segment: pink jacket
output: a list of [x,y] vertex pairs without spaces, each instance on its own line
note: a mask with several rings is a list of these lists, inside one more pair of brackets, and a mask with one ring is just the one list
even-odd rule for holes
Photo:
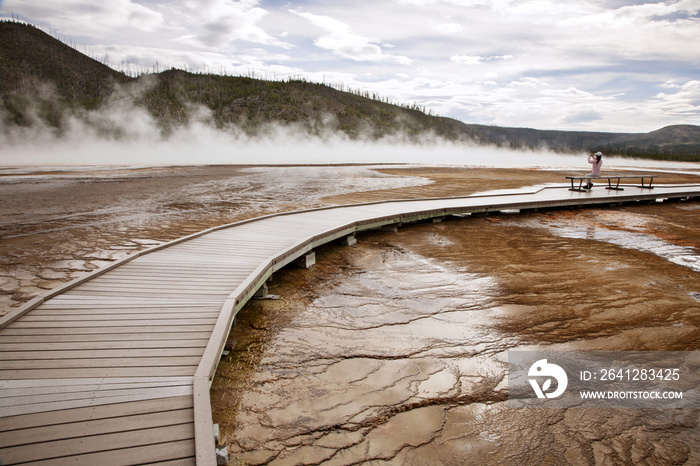
[[600,176],[601,172],[602,160],[602,157],[600,161],[597,161],[597,157],[594,155],[589,155],[588,161],[592,166],[592,174],[596,176]]

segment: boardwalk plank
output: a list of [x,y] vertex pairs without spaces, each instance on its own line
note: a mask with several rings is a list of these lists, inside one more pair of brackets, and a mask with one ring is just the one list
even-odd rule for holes
[[[121,293],[117,290],[79,290],[71,290],[64,292],[68,295],[76,295],[100,297],[114,298],[118,298],[124,293]],[[145,290],[134,290],[127,292],[133,296],[138,296],[158,298],[164,298],[166,299],[172,297],[174,293],[165,291]],[[205,291],[195,292],[188,292],[176,293],[178,297],[189,297],[193,298],[206,297],[224,297],[228,294],[222,291],[221,293],[214,293]]]
[[[8,447],[0,449],[0,455],[4,463],[35,462],[45,460],[57,461],[55,464],[60,464],[60,458],[70,457],[71,461],[84,459],[80,455],[96,453],[109,453],[105,458],[111,458],[111,463],[121,463],[125,461],[124,453],[117,450],[162,444],[164,439],[169,439],[170,443],[180,441],[192,441],[194,437],[194,431],[191,424],[179,424],[177,425],[130,431],[59,440],[35,444],[31,448],[17,447]],[[181,453],[176,456],[171,456],[172,451],[164,453],[158,458],[177,458]],[[152,459],[141,456],[136,460],[140,463],[146,462]],[[93,462],[96,457],[92,457]],[[193,454],[190,450],[189,455]]]
[[[79,384],[53,385],[53,379],[50,385],[46,385],[46,381],[42,380],[40,385],[29,387],[24,386],[19,388],[4,388],[0,394],[0,399],[18,397],[26,397],[32,395],[70,394],[84,392],[93,392],[99,390],[123,390],[130,389],[187,386],[191,385],[192,381],[172,381],[142,382],[103,384]],[[10,387],[11,383],[16,381],[2,381]]]
[[[155,280],[147,277],[132,278],[103,277],[101,281],[90,281],[82,284],[75,290],[83,290],[93,288],[97,289],[105,286],[118,288],[133,287],[137,289],[144,288],[163,287],[167,289],[175,287],[184,287],[187,289],[198,289],[205,290],[222,288],[231,286],[231,279],[216,281],[209,280],[197,282],[190,281],[187,277]],[[238,278],[247,276],[247,273],[242,272]]]
[[[134,326],[130,327],[121,325],[117,327],[97,327],[71,328],[70,334],[74,335],[93,334],[126,334],[149,333],[190,334],[193,332],[209,332],[213,329],[213,325],[193,325],[169,326],[155,324],[151,326]],[[34,335],[38,336],[59,334],[66,334],[67,330],[52,328],[27,328],[17,327],[12,323],[2,331],[3,336],[8,335]],[[179,338],[183,338],[181,334]]]
[[[96,384],[108,387],[125,384],[133,385],[153,383],[166,383],[175,382],[179,384],[192,384],[193,377],[111,377],[107,378],[103,377],[101,378],[79,379],[72,378],[56,379],[50,379],[51,386],[58,387]],[[14,388],[25,387],[29,388],[36,387],[47,387],[47,381],[35,380],[0,380],[0,388]]]
[[116,418],[137,415],[143,413],[156,413],[193,408],[193,396],[181,396],[170,398],[158,398],[149,400],[85,407],[67,410],[56,410],[51,412],[34,414],[25,414],[9,417],[0,417],[0,432],[5,432],[13,430],[64,424],[94,420]]
[[[103,298],[97,297],[93,295],[81,295],[78,293],[66,294],[64,293],[42,304],[42,306],[51,305],[82,305],[99,303],[107,305],[112,304],[120,306],[131,305],[136,305],[147,306],[151,305],[162,306],[178,306],[187,305],[192,306],[215,305],[218,301],[220,304],[220,298],[216,297],[198,297],[181,296],[174,294],[166,298],[161,297],[133,296],[129,294],[123,294],[119,296],[111,296]],[[71,291],[77,290],[77,287]]]
[[6,360],[0,361],[0,368],[3,370],[14,370],[56,369],[63,368],[71,369],[84,368],[117,368],[140,367],[191,366],[195,366],[200,362],[200,357],[162,357],[156,358],[142,357],[120,358],[58,359],[36,360]]
[[[26,404],[4,407],[0,408],[0,416],[4,417],[15,416],[23,414],[40,413],[46,413],[52,411],[60,411],[94,406],[126,403],[130,402],[163,398],[161,390],[156,389],[152,390],[145,390],[141,392],[121,396],[101,397],[89,399],[83,398],[72,400],[63,400],[55,402],[48,402],[32,404]],[[177,395],[186,394],[191,395],[192,391],[191,386],[187,391],[184,387],[179,391],[171,390],[167,393],[172,393]]]
[[0,448],[14,447],[25,445],[31,445],[38,442],[44,443],[59,440],[128,431],[139,430],[181,424],[185,421],[193,422],[194,416],[192,407],[183,409],[152,413],[148,413],[104,419],[90,420],[56,425],[44,426],[0,432]]
[[[9,397],[2,398],[3,402],[2,411],[5,412],[13,407],[27,407],[32,410],[31,406],[42,405],[48,405],[52,403],[57,403],[61,404],[79,400],[86,400],[88,406],[94,402],[108,402],[114,399],[131,401],[141,399],[160,398],[182,396],[192,394],[192,387],[188,385],[177,385],[168,387],[159,386],[153,387],[114,389],[102,389],[90,391],[62,391],[58,393],[49,393]],[[39,406],[43,412],[45,406]]]
[[131,464],[144,464],[149,463],[183,465],[194,465],[196,460],[193,456],[194,448],[194,440],[184,440],[182,441],[163,443],[139,447],[93,453],[84,455],[50,459],[51,460],[33,462],[32,464],[38,466],[44,465],[49,466],[90,466],[99,465],[103,466]]
[[208,275],[213,274],[229,274],[238,267],[241,269],[257,266],[256,259],[260,259],[260,255],[241,251],[236,256],[235,261],[231,260],[220,260],[216,262],[212,261],[205,262],[195,257],[183,257],[176,253],[170,258],[164,255],[160,255],[143,261],[143,266],[138,270],[151,270],[164,272],[167,275],[181,274],[187,272],[191,273],[196,272]]
[[33,316],[26,316],[16,321],[10,328],[14,328],[18,329],[23,328],[69,328],[76,329],[86,327],[103,327],[112,325],[124,327],[134,327],[157,326],[163,325],[168,326],[175,326],[180,325],[184,326],[205,325],[214,324],[217,318],[193,318],[187,315],[176,318],[171,318],[153,319],[153,315],[148,316],[129,316],[116,319],[110,316],[105,317],[86,318],[82,319],[62,316],[57,316],[52,320],[34,318]]
[[3,351],[0,347],[0,363],[1,367],[5,367],[3,361],[40,360],[73,359],[118,358],[143,358],[166,357],[170,358],[177,357],[200,357],[203,351],[201,347],[197,348],[182,348],[178,347],[168,348],[143,348],[121,349],[93,349],[88,351],[84,350],[49,350],[42,345],[41,351]]
[[[108,276],[99,281],[89,281],[80,285],[77,289],[85,289],[90,287],[111,286],[124,287],[124,286],[147,287],[162,286],[166,287],[181,286],[186,286],[191,288],[204,289],[230,286],[231,279],[217,281],[209,280],[203,280],[198,282],[194,282],[185,277],[177,277],[160,279],[156,280],[147,277],[129,278],[120,278]],[[241,272],[240,276],[246,276],[245,272]]]
[[52,311],[41,309],[21,318],[25,321],[49,321],[53,319],[61,320],[80,319],[90,318],[90,320],[128,320],[146,316],[148,310],[152,317],[171,319],[185,318],[189,316],[200,318],[217,319],[218,313],[208,309],[194,311],[191,309],[180,310],[177,312],[169,312],[166,310],[157,310],[143,309],[133,310],[129,312],[103,309],[89,310],[72,310]]
[[[155,345],[163,345],[170,344],[175,345],[177,340],[194,340],[207,342],[211,332],[196,332],[182,332],[160,333],[153,333],[145,332],[129,335],[131,334],[66,334],[42,335],[40,342],[45,343],[88,342],[105,342],[106,347],[113,342],[117,344],[134,344],[134,347],[151,342]],[[17,335],[11,336],[3,333],[2,338],[2,343],[29,343],[38,344],[39,342],[35,335]]]
[[[8,338],[19,338],[17,337],[3,338],[0,344],[0,352],[15,352],[24,351],[31,352],[40,350],[43,353],[49,352],[76,351],[92,351],[92,354],[100,354],[96,351],[109,350],[135,350],[142,351],[146,350],[163,349],[168,350],[172,348],[183,349],[194,349],[199,350],[206,346],[207,340],[203,338],[196,340],[193,339],[189,340],[144,340],[146,341],[128,339],[120,341],[97,341],[87,342],[81,341],[73,342],[69,341],[63,342],[48,342],[44,341],[38,342],[33,341],[29,342],[8,342]],[[148,355],[148,352],[140,354]],[[4,358],[0,353],[0,359]]]
[[97,300],[91,303],[87,301],[65,302],[60,303],[50,302],[35,308],[36,312],[55,311],[61,312],[68,311],[76,311],[80,313],[103,312],[117,311],[120,313],[137,313],[147,314],[150,312],[158,313],[169,312],[177,313],[190,312],[215,312],[220,310],[221,300],[214,304],[207,301],[201,302],[195,300],[187,302],[170,303],[166,302],[150,305],[145,303],[133,302],[120,302],[111,297],[104,300]]
[[74,314],[78,315],[120,314],[143,314],[152,313],[158,315],[170,313],[174,314],[195,313],[198,315],[207,313],[214,314],[220,310],[213,306],[208,305],[196,306],[191,305],[167,306],[160,306],[148,307],[141,305],[125,305],[121,307],[115,306],[98,306],[94,305],[79,305],[47,306],[41,306],[33,311],[31,315],[65,315]]
[[196,370],[196,366],[162,366],[158,367],[111,367],[89,368],[57,369],[8,370],[0,369],[0,379],[10,380],[23,379],[48,379],[69,377],[78,378],[115,377],[142,376],[152,376],[156,377],[161,376],[192,376]]
[[95,285],[115,284],[120,286],[129,285],[140,285],[147,284],[150,286],[171,286],[187,284],[188,286],[229,287],[233,281],[246,277],[252,268],[241,272],[237,274],[232,274],[224,278],[219,278],[203,277],[196,279],[184,275],[175,277],[162,276],[156,277],[145,275],[131,275],[127,276],[110,274],[100,280],[95,279],[80,286]]

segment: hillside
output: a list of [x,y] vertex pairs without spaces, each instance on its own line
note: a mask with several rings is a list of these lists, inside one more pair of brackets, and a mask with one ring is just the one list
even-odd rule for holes
[[265,123],[300,124],[310,133],[320,133],[326,130],[340,131],[352,137],[368,136],[377,137],[401,131],[410,137],[417,137],[430,131],[450,139],[458,139],[460,132],[449,119],[431,117],[416,108],[406,108],[347,92],[341,92],[326,85],[299,80],[281,81],[268,81],[242,77],[234,77],[188,73],[180,70],[168,70],[157,75],[155,84],[138,97],[137,103],[145,107],[168,131],[174,125],[188,123],[195,113],[196,105],[202,105],[209,109],[217,126],[235,125],[240,126],[253,133]]
[[[324,134],[329,130],[342,133],[352,138],[369,137],[374,139],[395,133],[419,143],[431,134],[454,141],[467,141],[516,149],[527,148],[547,148],[561,152],[602,150],[609,154],[682,160],[700,161],[700,127],[688,125],[671,126],[647,134],[561,131],[552,131],[467,124],[453,119],[428,115],[418,106],[394,105],[376,95],[340,91],[324,84],[308,82],[303,80],[271,81],[241,77],[191,73],[174,69],[132,78],[89,57],[34,27],[16,22],[0,22],[0,121],[5,132],[14,127],[29,127],[41,124],[61,136],[72,118],[87,120],[88,111],[111,112],[115,103],[145,110],[155,121],[164,137],[195,120],[205,119],[206,123],[222,128],[235,127],[253,135],[269,124],[296,124],[311,134]],[[119,138],[118,129],[99,123],[95,129],[98,134]]]
[[603,148],[609,152],[629,156],[644,156],[648,154],[656,154],[656,158],[663,158],[677,160],[687,160],[700,161],[700,126],[688,125],[673,125],[645,134],[623,135]]
[[0,94],[11,123],[19,125],[29,125],[33,121],[29,111],[32,106],[36,105],[39,115],[52,126],[60,126],[62,114],[67,109],[95,109],[113,92],[115,83],[126,83],[131,80],[123,74],[109,68],[55,39],[36,28],[13,22],[0,22]]

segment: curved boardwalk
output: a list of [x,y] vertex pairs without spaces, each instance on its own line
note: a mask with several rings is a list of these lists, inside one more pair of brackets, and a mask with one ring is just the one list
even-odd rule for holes
[[455,198],[386,202],[311,210],[269,216],[212,229],[137,254],[33,300],[0,321],[0,464],[132,464],[136,463],[215,464],[213,428],[208,390],[235,314],[267,280],[272,273],[320,245],[371,228],[449,215],[503,210],[613,203],[700,196],[700,185],[659,186],[652,190],[626,186],[624,191],[571,192],[565,187],[536,188]]

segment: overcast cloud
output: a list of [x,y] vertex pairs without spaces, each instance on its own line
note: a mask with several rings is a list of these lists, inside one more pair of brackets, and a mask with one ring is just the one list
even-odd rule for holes
[[0,2],[0,17],[16,16],[40,26],[117,69],[138,70],[171,67],[281,79],[291,76],[338,84],[377,93],[396,102],[417,103],[436,114],[453,117],[469,123],[549,129],[646,132],[671,124],[700,124],[700,0],[679,0],[655,2],[608,0],[365,0],[349,2],[254,0],[111,0],[105,3],[88,0],[7,0]]

